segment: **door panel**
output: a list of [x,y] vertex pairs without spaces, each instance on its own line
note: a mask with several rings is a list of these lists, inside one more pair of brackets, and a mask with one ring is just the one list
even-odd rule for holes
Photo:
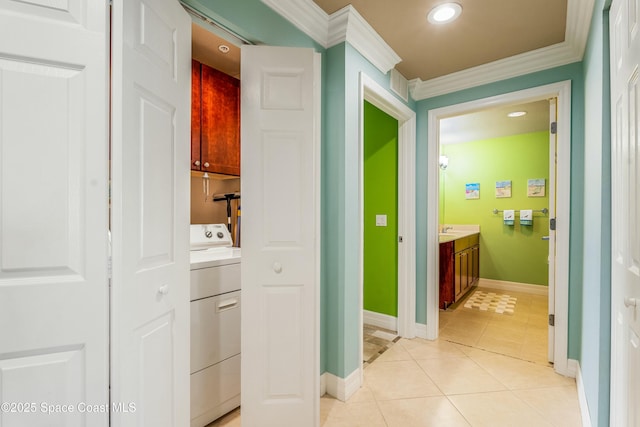
[[243,307],[242,316],[242,424],[268,426],[297,425],[313,426],[319,424],[319,142],[319,57],[310,49],[281,48],[244,46],[242,50],[242,146],[243,242],[242,279]]
[[112,424],[120,426],[184,426],[189,424],[189,192],[191,60],[191,20],[177,0],[121,0],[113,3],[112,40],[113,61],[112,146],[112,226],[113,254],[112,319],[112,361],[111,382],[113,403],[135,404],[135,411],[112,413]]
[[640,319],[638,313],[640,308],[640,201],[640,95],[638,86],[640,61],[640,39],[638,35],[638,0],[619,0],[613,2],[610,13],[611,63],[612,142],[612,323],[615,327],[613,334],[612,350],[611,425],[637,425],[640,421],[640,384],[637,380],[640,370]]
[[[55,1],[0,2],[0,324],[5,326],[0,343],[0,394],[3,402],[33,402],[32,411],[0,411],[0,426],[108,426],[108,413],[79,413],[78,403],[108,406],[108,289],[107,263],[108,99],[108,41],[107,36],[108,6],[99,2],[86,3],[78,0]],[[72,405],[75,413],[47,414],[48,405]]]

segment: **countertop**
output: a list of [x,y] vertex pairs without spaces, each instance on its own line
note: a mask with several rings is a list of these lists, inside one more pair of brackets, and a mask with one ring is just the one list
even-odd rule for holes
[[[462,225],[450,224],[446,224],[440,227],[439,238],[439,243],[444,243],[456,240],[465,237],[476,234],[480,232],[480,225],[472,225],[466,224]],[[441,232],[446,228],[446,232]]]

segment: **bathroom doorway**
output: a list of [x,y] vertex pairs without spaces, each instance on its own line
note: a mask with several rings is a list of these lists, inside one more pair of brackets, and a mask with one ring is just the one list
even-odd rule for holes
[[[439,212],[439,155],[438,130],[444,119],[494,107],[523,104],[557,98],[558,112],[561,120],[557,126],[557,146],[555,159],[558,165],[554,188],[545,187],[547,192],[555,190],[555,197],[551,196],[549,219],[554,217],[564,225],[560,229],[551,232],[555,257],[550,259],[555,266],[550,288],[549,311],[555,318],[555,326],[549,328],[549,340],[552,344],[554,368],[557,372],[570,376],[572,369],[568,364],[567,351],[568,301],[568,268],[569,224],[570,152],[570,119],[571,115],[570,102],[570,82],[562,82],[549,85],[455,105],[429,111],[429,162],[428,167],[430,179],[428,197],[429,212]],[[439,241],[438,237],[439,215],[431,215],[428,219],[427,243],[428,250],[427,269],[428,273],[427,294],[428,301],[427,318],[427,338],[435,338],[439,335],[438,284],[438,253]],[[480,186],[480,196],[495,202],[496,180]],[[503,212],[497,212],[495,220],[503,221]],[[529,208],[513,206],[514,211]],[[494,215],[492,208],[488,215]],[[448,168],[454,168],[450,162]],[[444,217],[448,216],[445,208]],[[459,191],[465,192],[465,187]],[[523,187],[517,191],[524,191]],[[508,181],[509,177],[502,178]],[[532,179],[539,177],[526,177]]]
[[[554,192],[545,190],[554,185],[553,174],[549,173],[550,146],[549,142],[550,100],[543,100],[493,107],[440,120],[439,197],[440,332],[440,337],[450,341],[538,363],[548,363],[548,333],[547,329],[549,276],[549,245],[546,239],[549,235],[549,197]],[[480,232],[476,237],[479,244],[468,251],[461,247],[467,227],[476,226]],[[469,284],[456,293],[454,301],[444,301],[452,297],[453,282]],[[542,185],[529,188],[529,180]],[[469,186],[475,186],[474,194],[467,190]],[[514,220],[505,220],[505,214]]]

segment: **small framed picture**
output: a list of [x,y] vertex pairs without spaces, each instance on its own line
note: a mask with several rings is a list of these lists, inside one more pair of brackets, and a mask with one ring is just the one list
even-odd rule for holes
[[478,183],[467,183],[465,186],[465,198],[468,199],[479,199],[480,197],[480,184]]
[[530,197],[545,197],[545,184],[546,180],[544,179],[528,179],[527,196]]
[[507,180],[505,181],[497,181],[495,187],[495,197],[498,198],[510,198],[511,196],[512,182],[511,180]]

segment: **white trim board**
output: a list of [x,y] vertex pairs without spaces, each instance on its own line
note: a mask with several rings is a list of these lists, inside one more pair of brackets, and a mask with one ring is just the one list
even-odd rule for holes
[[492,289],[526,293],[531,294],[548,296],[549,292],[549,288],[547,286],[523,283],[480,278],[477,287],[480,288],[488,288]]
[[580,367],[579,362],[574,361],[576,366],[576,385],[580,410],[582,421],[582,427],[591,427],[592,425],[586,397],[586,393],[584,388],[584,384]]
[[323,373],[321,376],[321,395],[325,393],[341,401],[347,401],[362,385],[362,368],[358,368],[345,378],[341,378],[328,372]]
[[563,224],[556,232],[556,268],[554,363],[555,371],[566,376],[568,372],[567,360],[568,332],[568,306],[570,222],[571,146],[571,81],[565,81],[435,109],[428,111],[428,152],[427,173],[428,177],[427,200],[427,321],[427,337],[432,340],[438,338],[439,316],[438,303],[439,293],[438,268],[439,180],[438,176],[439,164],[438,123],[440,119],[486,108],[516,103],[522,103],[554,97],[558,98],[558,117],[565,118],[558,124],[558,141],[557,154],[558,174],[556,178],[556,216],[558,224]]
[[365,324],[383,328],[388,330],[397,331],[398,322],[396,317],[388,315],[367,310],[363,310],[363,323]]

